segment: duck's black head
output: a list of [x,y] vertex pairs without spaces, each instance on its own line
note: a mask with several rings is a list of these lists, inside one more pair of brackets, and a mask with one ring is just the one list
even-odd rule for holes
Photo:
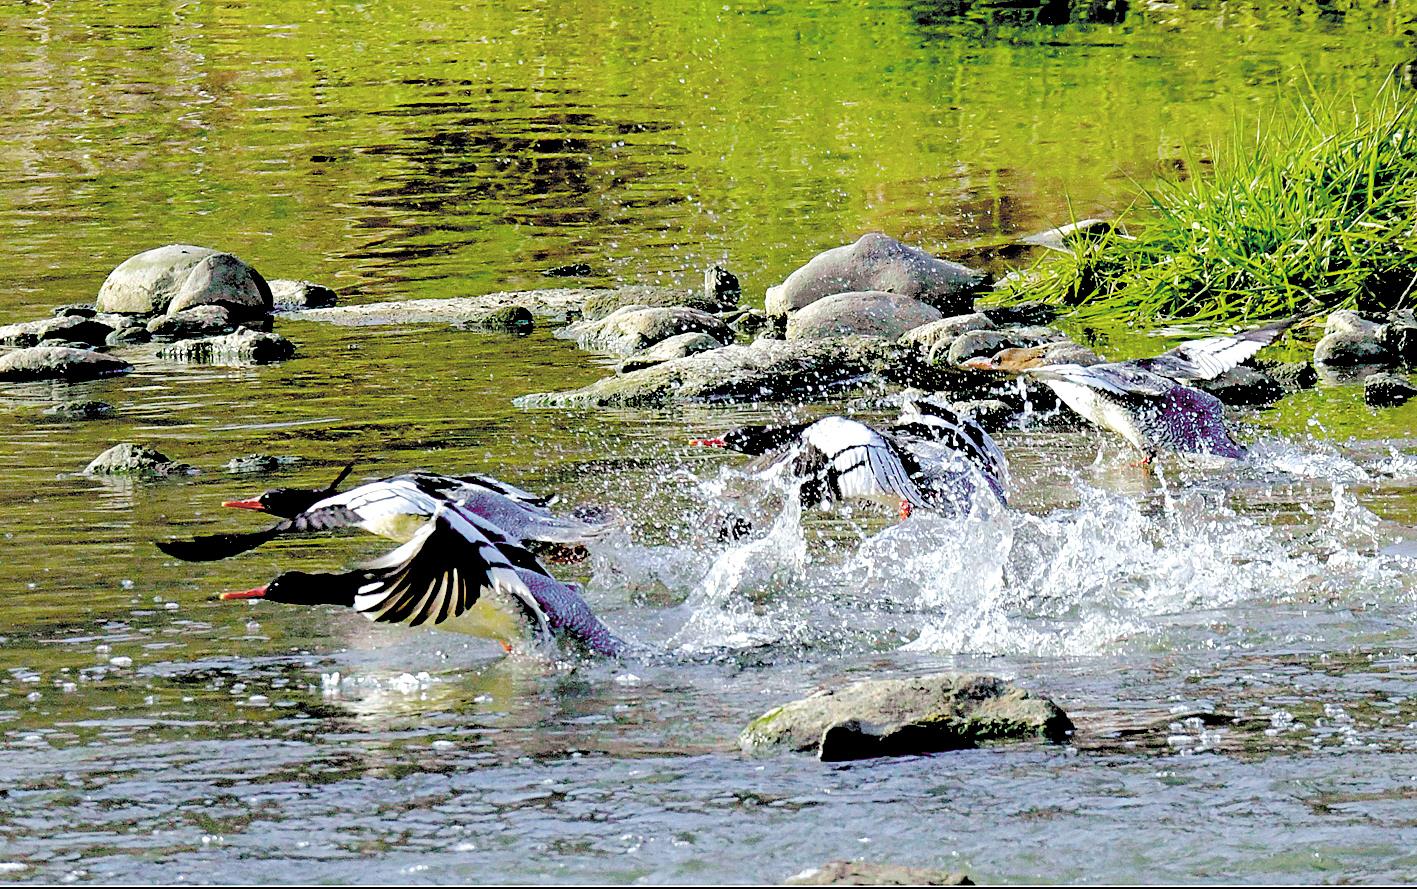
[[340,484],[352,469],[353,464],[348,464],[331,484],[322,489],[280,488],[268,490],[253,498],[238,500],[224,501],[222,505],[227,507],[249,509],[265,512],[281,518],[292,518],[302,513],[319,501],[332,495]]
[[353,607],[358,578],[351,582],[350,575],[292,571],[281,574],[265,586],[242,591],[223,593],[219,596],[223,600],[260,599],[291,604],[312,605],[330,604]]
[[719,447],[750,455],[762,455],[787,446],[796,440],[809,423],[799,423],[779,426],[757,425],[744,426],[731,430],[716,438],[692,440],[691,444]]

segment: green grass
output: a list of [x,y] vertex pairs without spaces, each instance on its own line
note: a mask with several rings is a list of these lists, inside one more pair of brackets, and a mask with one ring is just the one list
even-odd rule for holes
[[1184,181],[1164,181],[1145,191],[1125,217],[1128,234],[1119,225],[1101,239],[1075,243],[1067,257],[1045,259],[1034,271],[1002,294],[1003,299],[1044,299],[1078,307],[1080,311],[1129,317],[1239,321],[1342,308],[1393,308],[1413,305],[1417,282],[1417,120],[1411,99],[1390,84],[1365,109],[1314,99],[1289,105],[1212,151],[1213,170]]

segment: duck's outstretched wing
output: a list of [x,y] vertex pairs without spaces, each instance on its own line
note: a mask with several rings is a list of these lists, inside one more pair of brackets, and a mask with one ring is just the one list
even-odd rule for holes
[[916,468],[914,460],[886,436],[866,424],[840,417],[827,417],[802,431],[793,469],[798,475],[821,483],[825,489],[819,499],[840,499],[860,496],[867,497],[890,494],[921,508],[928,508],[925,499],[911,477]]
[[901,414],[891,432],[940,444],[960,453],[979,469],[1002,499],[1008,482],[1007,461],[1001,449],[989,433],[974,419],[961,415],[949,407],[927,399],[907,399],[902,405]]
[[313,509],[278,523],[263,531],[195,536],[188,540],[155,541],[155,545],[166,554],[184,561],[195,562],[220,560],[251,550],[281,535],[335,530],[360,525],[361,517],[346,506],[330,506]]
[[518,571],[518,562],[528,562],[544,573],[531,554],[509,544],[494,528],[478,521],[476,516],[447,503],[406,543],[348,575],[357,585],[353,607],[370,620],[419,626],[425,623],[438,624],[467,612],[484,593],[499,589],[517,598],[544,626],[545,620]]
[[1186,342],[1156,357],[1126,362],[1170,379],[1184,382],[1212,379],[1243,362],[1274,341],[1299,319],[1295,316],[1275,323],[1235,334],[1211,337]]

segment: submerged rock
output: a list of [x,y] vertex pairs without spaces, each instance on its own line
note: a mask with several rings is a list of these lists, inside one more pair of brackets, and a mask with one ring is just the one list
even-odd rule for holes
[[715,265],[705,270],[703,291],[705,298],[718,304],[722,308],[712,311],[727,311],[737,306],[741,298],[741,285],[736,275],[719,265]]
[[963,873],[940,870],[905,867],[898,865],[848,861],[831,861],[821,866],[808,869],[785,879],[785,885],[909,886],[951,886],[974,885],[973,881]]
[[874,338],[854,337],[849,338],[789,341],[761,339],[747,345],[730,345],[601,380],[574,391],[527,395],[515,400],[522,407],[651,406],[686,401],[752,401],[791,398],[800,402],[822,396],[848,383],[860,381],[873,372],[898,368],[903,355],[893,344]]
[[911,679],[869,680],[822,692],[771,710],[749,723],[740,736],[740,747],[750,753],[816,750],[823,761],[841,761],[884,756],[911,755],[974,747],[989,742],[1039,738],[1059,743],[1067,739],[1073,724],[1055,704],[995,677],[969,674],[934,674]]
[[273,279],[268,282],[272,297],[272,310],[283,312],[309,308],[331,307],[337,304],[338,296],[334,290],[324,285],[302,280]]
[[542,269],[541,274],[548,277],[586,277],[593,274],[593,268],[587,263],[579,262]]
[[530,311],[534,316],[564,318],[568,312],[577,311],[589,297],[608,291],[584,288],[557,288],[531,291],[497,292],[471,297],[409,300],[297,310],[286,313],[283,317],[292,320],[328,322],[344,326],[366,326],[432,323],[449,324],[473,320],[497,309],[520,306]]
[[98,311],[127,314],[152,315],[179,311],[199,305],[223,305],[239,316],[261,315],[271,309],[271,291],[263,278],[251,267],[234,256],[210,248],[187,245],[168,245],[140,253],[124,261],[111,272],[101,287],[95,304]]
[[581,348],[628,356],[676,335],[694,332],[704,333],[725,344],[734,341],[734,333],[722,320],[706,312],[684,306],[654,307],[632,305],[620,308],[598,320],[588,320],[569,325],[556,334],[560,337],[574,339]]
[[89,317],[74,315],[66,315],[25,322],[20,322],[0,327],[0,346],[29,347],[48,342],[76,342],[92,345],[103,345],[112,328],[108,325]]
[[158,451],[147,446],[128,443],[120,443],[103,452],[85,468],[84,473],[90,475],[162,476],[181,473],[190,469],[187,465],[173,461]]
[[84,349],[44,346],[18,349],[0,357],[0,381],[22,381],[52,379],[79,381],[126,373],[132,370],[132,365],[123,360]]
[[102,401],[90,400],[65,401],[45,409],[42,414],[45,418],[61,421],[77,421],[111,419],[117,416],[117,411],[113,405]]
[[111,347],[118,347],[142,344],[152,341],[154,335],[144,326],[131,326],[113,330],[105,339],[105,345]]
[[769,315],[784,316],[827,296],[846,292],[885,291],[922,301],[949,315],[967,312],[972,308],[973,295],[987,278],[985,274],[959,264],[939,259],[882,233],[868,233],[854,243],[822,252],[767,292],[766,310]]
[[285,466],[292,465],[300,462],[300,458],[292,456],[274,456],[260,453],[256,453],[234,458],[226,463],[224,468],[227,472],[240,474],[273,472]]
[[1379,373],[1368,376],[1364,382],[1364,400],[1368,405],[1376,407],[1388,407],[1401,405],[1417,395],[1417,388],[1404,376],[1393,373]]
[[52,315],[56,317],[66,317],[70,316],[74,317],[91,318],[97,314],[97,311],[93,304],[85,303],[71,303],[57,306],[52,309]]
[[896,339],[908,331],[941,319],[939,310],[918,300],[883,291],[863,291],[839,293],[817,300],[788,317],[786,335],[787,340],[854,335],[881,337]]
[[238,328],[235,332],[222,336],[183,340],[160,347],[156,354],[161,359],[186,362],[228,364],[264,364],[287,359],[295,355],[295,347],[292,342],[279,334],[255,331],[245,328]]
[[1284,362],[1266,363],[1256,362],[1258,367],[1288,392],[1296,392],[1313,388],[1318,383],[1318,374],[1310,362]]
[[515,305],[494,309],[480,315],[457,322],[452,326],[459,330],[472,330],[495,331],[524,335],[532,331],[535,324],[534,317],[530,310],[523,306]]
[[681,334],[669,338],[624,359],[618,367],[617,372],[626,373],[652,366],[663,362],[720,348],[724,344],[708,334],[695,332]]

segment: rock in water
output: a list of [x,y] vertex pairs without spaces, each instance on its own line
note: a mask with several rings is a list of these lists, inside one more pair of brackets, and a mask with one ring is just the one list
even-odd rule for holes
[[704,298],[719,307],[708,311],[728,311],[738,306],[741,296],[741,285],[736,275],[721,266],[715,265],[705,270],[704,281]]
[[218,335],[232,331],[234,326],[229,310],[219,305],[207,305],[194,307],[154,318],[147,324],[147,329],[153,339],[166,340],[176,340]]
[[246,328],[238,328],[234,333],[223,336],[184,340],[166,345],[157,350],[157,357],[167,360],[202,363],[231,364],[262,364],[288,359],[294,355],[295,347],[292,342],[279,334],[253,331]]
[[723,344],[707,334],[697,332],[681,334],[671,337],[624,359],[617,369],[617,373],[626,373],[652,366],[663,362],[720,348]]
[[513,305],[501,307],[473,317],[456,322],[453,327],[459,330],[473,330],[496,331],[525,335],[530,333],[534,327],[534,317],[530,310],[522,306]]
[[94,459],[84,470],[85,475],[98,475],[162,476],[185,472],[189,467],[185,464],[174,462],[153,448],[130,443],[120,443],[107,450]]
[[581,348],[628,356],[682,333],[701,332],[713,337],[721,343],[731,343],[735,335],[725,322],[713,315],[686,306],[652,307],[632,305],[620,308],[600,319],[577,322],[557,332],[557,336],[574,339]]
[[937,309],[918,300],[883,291],[837,293],[823,298],[790,315],[787,322],[786,338],[790,340],[851,335],[855,334],[895,339],[918,327],[941,320],[941,314]]
[[248,316],[268,312],[272,306],[270,288],[256,271],[234,256],[208,248],[189,245],[168,245],[143,252],[124,261],[111,272],[100,289],[96,303],[98,312],[151,315],[209,304],[223,305],[238,315]]
[[1286,387],[1263,371],[1243,365],[1238,365],[1212,379],[1196,381],[1193,386],[1214,396],[1225,404],[1240,406],[1252,406],[1267,405],[1277,401],[1287,393]]
[[292,456],[278,456],[256,453],[241,456],[228,461],[224,467],[228,473],[262,473],[273,472],[285,466],[300,463],[300,458]]
[[857,291],[885,291],[923,301],[950,316],[972,310],[973,295],[986,279],[985,274],[959,264],[939,259],[884,234],[868,233],[853,244],[824,251],[795,271],[781,284],[768,290],[766,308],[769,315],[784,316],[832,294]]
[[130,372],[133,366],[125,361],[84,349],[38,346],[16,350],[0,357],[0,381],[22,381],[52,379],[75,381],[92,379]]
[[69,341],[101,346],[112,331],[112,327],[100,321],[85,317],[67,315],[32,321],[0,326],[0,346],[29,347],[45,342],[54,343]]
[[737,303],[736,297],[729,301],[719,295],[643,285],[631,285],[612,289],[591,291],[581,306],[581,316],[586,322],[603,319],[619,309],[632,306],[659,308],[684,307],[710,313],[733,308]]
[[911,755],[975,747],[982,743],[1033,738],[1064,742],[1074,726],[1055,704],[995,677],[967,674],[936,674],[910,679],[870,680],[822,692],[771,710],[749,723],[739,737],[744,752],[757,753],[783,749],[803,752],[815,748],[823,761],[841,761],[884,756]]
[[1364,383],[1364,400],[1368,405],[1376,407],[1389,407],[1401,405],[1417,395],[1417,388],[1406,378],[1398,374],[1390,373],[1380,373],[1369,376]]
[[110,419],[117,416],[117,411],[112,405],[102,401],[86,400],[78,400],[59,403],[44,410],[42,414],[45,418],[62,421],[75,421],[105,419]]
[[975,885],[966,874],[946,871],[905,867],[897,865],[847,861],[831,861],[819,867],[811,868],[785,879],[785,885],[909,886],[948,886]]
[[326,286],[307,281],[274,279],[268,282],[272,295],[273,309],[280,311],[291,311],[301,309],[327,307],[337,305],[338,297],[334,290]]

